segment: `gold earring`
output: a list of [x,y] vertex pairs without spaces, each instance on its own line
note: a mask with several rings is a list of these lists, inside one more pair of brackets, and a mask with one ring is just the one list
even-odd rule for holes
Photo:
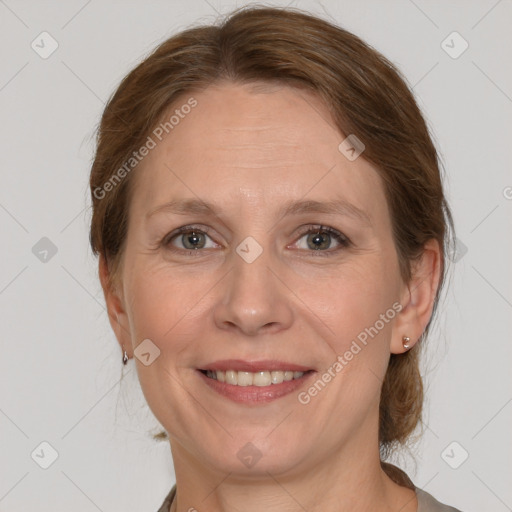
[[409,341],[410,343],[410,338],[406,336],[403,336],[402,340],[403,346],[404,349],[407,350],[410,348]]

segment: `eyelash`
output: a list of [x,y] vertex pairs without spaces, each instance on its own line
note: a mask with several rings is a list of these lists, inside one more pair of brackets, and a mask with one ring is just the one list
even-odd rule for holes
[[[315,256],[328,256],[350,246],[351,242],[344,234],[333,228],[321,225],[306,225],[300,232],[297,241],[301,239],[304,235],[311,234],[327,234],[333,237],[339,243],[339,247],[335,249],[321,250],[316,251],[312,250],[306,251],[315,254]],[[192,250],[176,248],[171,244],[172,240],[181,235],[193,232],[207,235],[210,230],[208,227],[200,228],[193,225],[186,225],[177,229],[163,238],[159,245],[173,252],[189,256],[200,256],[200,253],[204,251],[196,249]]]

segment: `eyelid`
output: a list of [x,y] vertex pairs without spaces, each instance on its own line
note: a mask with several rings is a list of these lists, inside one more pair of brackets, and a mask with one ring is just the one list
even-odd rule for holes
[[343,233],[336,229],[329,226],[317,224],[317,225],[313,224],[309,224],[299,228],[299,235],[302,236],[308,233],[313,233],[314,231],[323,232],[336,235],[347,242],[350,242],[349,238]]

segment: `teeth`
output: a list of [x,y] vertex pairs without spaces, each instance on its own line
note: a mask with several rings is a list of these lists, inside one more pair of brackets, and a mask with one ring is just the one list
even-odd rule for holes
[[283,382],[284,380],[284,372],[280,371],[272,371],[271,374],[271,380],[272,384],[279,384]]
[[[237,380],[238,380],[237,376],[238,372],[230,370],[225,372],[225,382],[229,384],[236,385],[237,385]],[[218,381],[219,379],[216,376],[213,378],[217,378]],[[215,373],[216,375],[216,372],[212,372],[212,374]]]
[[267,386],[271,385],[271,375],[269,371],[263,371],[252,374],[252,384],[255,386]]
[[248,372],[238,371],[237,376],[237,385],[240,386],[249,386],[253,384],[253,374],[252,374]]
[[250,372],[230,370],[226,371],[219,371],[207,370],[206,375],[210,378],[232,385],[245,386],[268,386],[272,384],[279,384],[283,382],[301,378],[304,374],[304,372],[295,371],[268,371]]

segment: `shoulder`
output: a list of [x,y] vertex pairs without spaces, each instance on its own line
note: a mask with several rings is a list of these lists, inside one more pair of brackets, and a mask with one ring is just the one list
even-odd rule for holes
[[417,512],[461,512],[460,510],[450,506],[443,504],[438,501],[431,495],[425,491],[416,487],[415,486],[415,490],[418,502],[418,507]]
[[425,491],[415,486],[414,484],[405,471],[393,464],[387,462],[381,461],[381,466],[389,477],[397,484],[414,490],[416,493],[418,504],[417,512],[461,512],[461,511],[453,507],[444,504],[438,501],[431,495]]

